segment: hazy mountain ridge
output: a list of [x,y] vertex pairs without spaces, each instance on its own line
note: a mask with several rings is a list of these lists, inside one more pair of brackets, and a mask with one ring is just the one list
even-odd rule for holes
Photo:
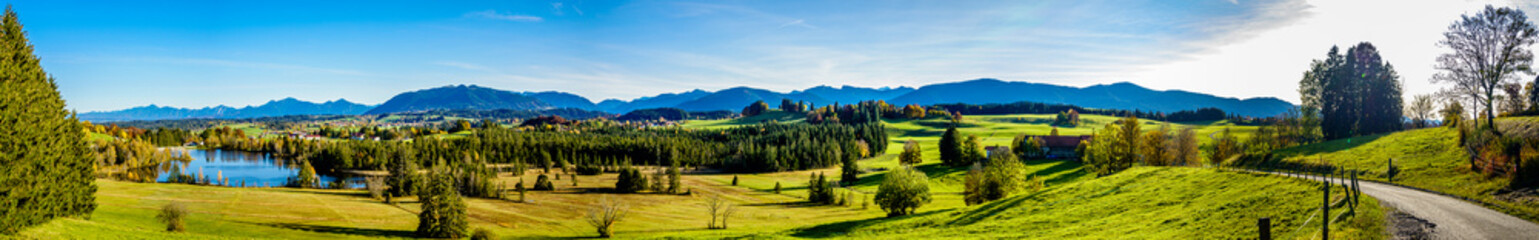
[[378,114],[446,109],[445,110],[461,109],[484,110],[504,109],[525,110],[533,110],[553,108],[553,106],[538,99],[509,91],[482,87],[474,85],[457,85],[426,89],[399,94],[364,114]]
[[1271,97],[1242,99],[1178,90],[1157,91],[1127,82],[1096,85],[1081,88],[1040,83],[979,79],[966,81],[933,84],[920,87],[876,88],[819,86],[785,93],[743,86],[714,91],[694,90],[676,93],[667,93],[630,100],[607,99],[596,103],[580,95],[558,91],[516,92],[469,85],[454,85],[402,93],[379,105],[372,107],[340,100],[317,104],[290,98],[272,101],[260,106],[237,109],[223,106],[195,109],[180,109],[153,105],[108,112],[81,113],[81,119],[96,121],[151,120],[189,118],[233,118],[317,114],[380,114],[384,113],[463,109],[488,110],[494,109],[537,110],[559,108],[571,108],[620,114],[640,109],[676,108],[688,111],[738,111],[754,101],[764,101],[777,108],[782,98],[806,102],[819,106],[837,103],[848,104],[866,100],[883,100],[895,105],[918,104],[922,105],[960,103],[975,104],[1029,102],[1068,104],[1094,108],[1171,112],[1209,107],[1220,108],[1231,114],[1256,117],[1275,116],[1295,106],[1290,103]]
[[150,105],[115,111],[104,111],[80,113],[78,117],[83,120],[101,122],[141,120],[184,119],[191,118],[211,118],[226,119],[266,117],[296,115],[351,115],[362,114],[375,106],[354,103],[343,99],[318,103],[304,101],[291,98],[286,98],[279,100],[273,100],[258,106],[248,106],[239,109],[222,105],[197,109]]

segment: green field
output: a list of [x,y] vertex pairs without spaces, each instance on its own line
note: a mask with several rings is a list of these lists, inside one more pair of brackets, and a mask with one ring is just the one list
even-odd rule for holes
[[[600,195],[619,198],[632,207],[630,217],[616,226],[619,237],[740,238],[900,238],[950,236],[1059,239],[1064,238],[1221,238],[1255,236],[1255,217],[1273,217],[1275,229],[1292,229],[1318,205],[1317,185],[1286,178],[1217,171],[1211,169],[1142,167],[1099,179],[1086,172],[1077,161],[1051,160],[1027,160],[1027,171],[1046,182],[1047,188],[981,206],[964,206],[962,199],[964,169],[940,166],[935,145],[949,120],[887,120],[892,143],[885,154],[858,162],[866,172],[848,188],[857,193],[851,206],[813,206],[804,202],[809,173],[820,172],[836,177],[839,167],[818,170],[738,175],[698,172],[684,176],[691,195],[594,193],[589,190],[613,187],[616,175],[580,176],[574,188],[569,176],[555,182],[557,192],[529,192],[530,204],[496,199],[469,199],[471,228],[486,228],[508,238],[559,238],[596,236],[582,218]],[[396,205],[369,198],[362,190],[311,190],[272,188],[231,188],[167,184],[144,184],[101,180],[98,195],[99,206],[90,220],[60,219],[22,232],[21,239],[86,238],[112,237],[132,239],[197,238],[409,238],[415,228],[417,205],[411,197]],[[930,176],[933,202],[920,209],[915,217],[889,218],[876,205],[861,206],[873,196],[886,170],[899,167],[896,157],[906,139],[921,142],[924,162],[916,167]],[[1053,128],[1046,123],[1053,115],[1025,114],[1020,115],[968,116],[959,124],[961,133],[981,136],[983,145],[1005,145],[1017,134],[1045,135]],[[732,229],[706,230],[707,212],[701,205],[706,197],[719,195],[735,203],[742,209],[731,219]],[[170,201],[184,202],[192,212],[187,233],[166,233],[154,219],[155,211]],[[1338,226],[1343,232],[1371,239],[1380,237],[1382,213],[1374,206]],[[775,112],[750,119],[691,121],[685,127],[703,129],[738,126],[766,121],[799,122],[799,116]],[[1145,129],[1152,130],[1163,124],[1196,129],[1203,136],[1229,127],[1242,136],[1256,128],[1222,123],[1167,123],[1146,120]],[[1106,123],[1117,121],[1116,117],[1084,115],[1082,127],[1058,129],[1062,135],[1088,134]],[[1295,233],[1275,236],[1305,236],[1313,233],[1313,227]],[[505,176],[499,179],[511,187],[520,177]],[[780,195],[772,192],[777,182],[783,187]],[[521,179],[532,183],[534,171]],[[738,187],[729,184],[738,177]],[[1123,229],[1106,231],[1112,225]]]
[[[1136,167],[1124,172],[1102,178],[1069,184],[976,206],[922,213],[907,217],[843,222],[802,229],[788,234],[795,237],[838,237],[860,239],[960,238],[1011,239],[1221,239],[1253,238],[1258,235],[1256,218],[1271,217],[1274,239],[1305,239],[1318,236],[1319,217],[1310,218],[1322,201],[1318,183],[1266,175],[1219,171],[1212,169],[1177,167]],[[1383,210],[1373,198],[1363,198],[1362,206],[1354,216],[1332,224],[1332,235],[1345,239],[1379,239],[1384,237]],[[1333,196],[1340,198],[1343,190],[1334,187]],[[1333,209],[1332,216],[1345,212],[1344,208]]]
[[1394,159],[1394,165],[1401,170],[1394,178],[1394,183],[1460,196],[1481,202],[1496,209],[1530,221],[1539,221],[1539,202],[1498,197],[1499,192],[1508,185],[1508,179],[1499,177],[1489,178],[1471,170],[1468,155],[1458,144],[1457,130],[1443,127],[1436,127],[1392,133],[1342,139],[1278,150],[1274,152],[1274,157],[1289,162],[1316,164],[1324,163],[1343,168],[1368,172],[1362,178],[1380,181],[1389,181],[1385,174],[1390,159]]

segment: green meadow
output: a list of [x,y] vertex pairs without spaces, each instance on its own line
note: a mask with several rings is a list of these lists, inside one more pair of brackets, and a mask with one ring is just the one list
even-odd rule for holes
[[[1140,167],[1098,179],[1072,160],[1026,160],[1027,171],[1047,186],[982,205],[964,206],[962,196],[966,168],[941,166],[935,144],[949,119],[886,120],[892,143],[886,154],[858,161],[865,171],[859,180],[836,194],[854,197],[848,206],[824,206],[805,203],[809,174],[820,173],[837,176],[839,167],[816,170],[751,174],[716,173],[706,170],[689,172],[684,178],[689,194],[611,194],[602,192],[615,184],[617,175],[577,176],[575,183],[568,174],[555,181],[556,191],[529,191],[521,204],[518,193],[510,191],[504,199],[468,198],[470,229],[487,229],[504,238],[577,238],[597,236],[583,218],[602,196],[620,199],[630,207],[630,214],[615,227],[618,238],[682,238],[697,239],[742,238],[834,238],[889,239],[924,237],[1065,239],[1080,238],[1209,239],[1255,237],[1255,218],[1272,217],[1276,237],[1305,238],[1318,228],[1300,227],[1319,204],[1319,184],[1282,177],[1222,171],[1203,167]],[[392,205],[371,197],[363,190],[339,190],[225,187],[139,183],[99,180],[98,208],[89,220],[65,218],[29,229],[16,236],[25,239],[94,238],[143,239],[217,239],[230,238],[323,239],[410,238],[415,229],[419,207],[415,199],[405,197]],[[923,162],[915,167],[929,177],[933,201],[911,216],[892,218],[870,201],[888,170],[900,167],[896,157],[906,140],[918,141],[923,150]],[[1022,114],[989,116],[967,116],[958,125],[962,134],[979,136],[984,146],[1005,145],[1017,134],[1048,135],[1052,115]],[[1383,238],[1382,211],[1371,198],[1366,198],[1357,216],[1333,224],[1333,231],[1364,239]],[[186,233],[167,233],[154,216],[161,207],[174,201],[186,205],[191,212]],[[706,229],[709,216],[702,202],[715,195],[734,203],[739,211],[729,219],[729,229]],[[746,125],[769,120],[788,122],[802,121],[796,116],[774,112],[766,116],[738,120],[689,121],[686,128],[709,129]],[[1205,136],[1227,127],[1242,137],[1256,127],[1223,123],[1170,123],[1144,120],[1146,130],[1169,124],[1172,128],[1190,127]],[[1117,117],[1084,115],[1081,127],[1057,128],[1061,135],[1089,134]],[[521,176],[505,174],[497,180],[509,187],[520,181],[532,183],[540,170],[532,170]]]

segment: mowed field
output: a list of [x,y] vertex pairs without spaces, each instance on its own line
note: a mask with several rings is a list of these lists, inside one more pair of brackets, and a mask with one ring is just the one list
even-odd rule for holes
[[[683,178],[691,195],[603,193],[615,183],[615,175],[578,176],[575,187],[569,174],[554,181],[557,191],[529,191],[526,204],[515,202],[517,192],[509,192],[507,199],[469,199],[471,229],[486,228],[505,238],[580,238],[598,235],[583,219],[600,197],[618,198],[630,207],[630,215],[615,227],[618,238],[898,238],[964,236],[1053,239],[1084,238],[1254,237],[1254,217],[1273,217],[1275,236],[1303,237],[1315,230],[1307,228],[1281,236],[1283,227],[1292,232],[1319,205],[1318,184],[1277,177],[1227,172],[1199,167],[1141,167],[1101,179],[1090,175],[1077,162],[1064,160],[1026,160],[1029,173],[1044,180],[1048,187],[980,206],[964,206],[961,196],[966,169],[940,166],[935,145],[948,119],[887,121],[892,142],[886,154],[858,162],[866,171],[858,182],[848,187],[855,197],[848,206],[821,206],[804,203],[808,176],[819,171],[837,179],[838,167],[819,170],[754,174],[692,172]],[[233,188],[168,184],[129,183],[99,180],[98,208],[89,220],[63,218],[25,231],[17,236],[23,239],[98,238],[135,239],[179,239],[257,238],[306,239],[409,238],[416,226],[418,205],[412,197],[391,205],[369,197],[363,190],[319,190],[271,188]],[[933,202],[921,208],[915,216],[887,218],[879,207],[869,203],[887,170],[899,167],[895,156],[900,152],[903,140],[917,140],[924,149],[924,162],[916,167],[930,177]],[[982,137],[984,145],[1006,145],[1017,134],[1045,134],[1053,128],[1040,121],[1053,115],[1002,115],[998,116],[967,116],[959,131]],[[173,201],[184,203],[192,212],[186,233],[167,233],[154,217],[160,207]],[[710,196],[720,196],[738,205],[726,230],[706,230],[709,215],[702,204]],[[1352,220],[1335,224],[1358,239],[1382,238],[1381,223],[1365,220]],[[1118,118],[1084,115],[1085,124],[1077,128],[1059,128],[1062,135],[1086,134]],[[1255,128],[1213,123],[1170,125],[1195,128],[1203,136],[1227,127],[1242,135]],[[689,122],[690,128],[714,128],[757,123],[731,120],[711,122]],[[1382,219],[1382,214],[1368,197],[1366,205],[1355,219]],[[508,175],[500,178],[508,187],[521,180],[531,185],[539,173],[536,169],[520,177]],[[1164,122],[1146,121],[1145,129],[1154,129]],[[783,189],[778,195],[773,190],[777,182]],[[1106,231],[1107,226],[1121,226],[1120,230]]]

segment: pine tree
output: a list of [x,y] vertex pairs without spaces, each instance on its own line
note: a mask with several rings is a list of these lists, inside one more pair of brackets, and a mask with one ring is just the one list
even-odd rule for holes
[[64,109],[64,102],[57,90],[55,80],[43,70],[14,11],[8,6],[0,20],[0,76],[0,164],[0,234],[16,233],[26,227],[42,223],[57,217],[88,216],[96,207],[94,195],[97,189],[92,174],[93,164],[81,125],[72,113]]

